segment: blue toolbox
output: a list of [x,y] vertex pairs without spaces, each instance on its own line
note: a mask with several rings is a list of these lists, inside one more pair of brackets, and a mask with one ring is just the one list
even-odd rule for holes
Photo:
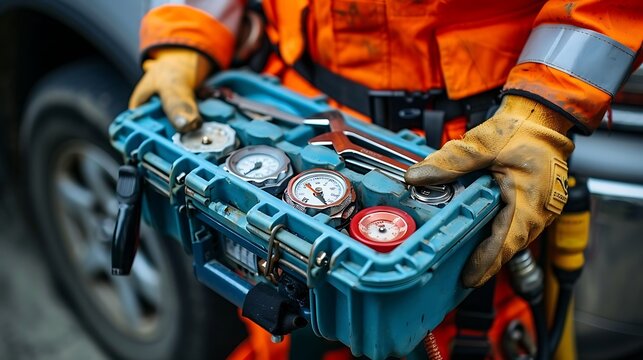
[[121,168],[117,192],[121,205],[113,246],[114,274],[128,274],[135,251],[140,215],[157,230],[179,241],[192,258],[197,279],[242,309],[243,314],[278,337],[308,325],[320,337],[343,342],[354,354],[376,359],[409,354],[442,319],[470,293],[460,282],[460,272],[476,245],[490,233],[489,223],[500,207],[500,192],[490,176],[482,173],[465,176],[456,183],[425,187],[408,187],[403,181],[404,170],[431,152],[423,138],[408,130],[394,133],[333,110],[323,98],[308,99],[281,86],[275,78],[231,70],[214,77],[200,93],[199,107],[204,123],[200,130],[184,134],[175,133],[163,112],[158,99],[120,115],[109,128],[113,146],[123,154],[127,165]]

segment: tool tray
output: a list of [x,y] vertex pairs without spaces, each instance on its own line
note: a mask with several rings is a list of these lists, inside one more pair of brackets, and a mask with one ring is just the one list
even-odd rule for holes
[[[159,99],[152,99],[149,103],[120,115],[109,128],[113,146],[124,155],[126,161],[137,165],[144,179],[143,217],[153,227],[181,242],[186,252],[193,255],[196,276],[203,283],[246,311],[251,302],[247,298],[257,284],[269,284],[293,301],[319,337],[344,342],[354,354],[377,359],[408,354],[470,291],[461,285],[460,272],[473,249],[489,232],[489,222],[497,211],[500,203],[499,190],[489,175],[477,174],[459,179],[465,189],[442,207],[426,205],[413,199],[406,185],[376,170],[362,174],[347,168],[342,158],[331,148],[307,144],[309,139],[320,133],[320,129],[307,125],[296,126],[263,120],[252,120],[232,106],[218,99],[206,99],[198,103],[203,120],[226,123],[236,131],[241,146],[262,144],[277,147],[288,155],[296,173],[313,168],[335,169],[350,179],[356,190],[360,209],[383,204],[398,208],[410,214],[418,225],[417,231],[391,252],[380,253],[349,237],[347,233],[328,226],[329,216],[322,214],[311,217],[275,197],[225,171],[223,165],[212,162],[203,154],[192,153],[173,143],[171,139],[175,132],[165,117]],[[228,88],[241,96],[302,117],[308,117],[331,109],[325,98],[307,98],[282,87],[275,78],[229,70],[209,80],[209,86]],[[395,133],[345,115],[347,124],[369,135],[421,156],[425,156],[434,150],[426,146],[423,138],[408,130]],[[271,242],[279,246],[279,257],[276,263],[286,284],[265,279],[260,269],[253,269],[253,263],[265,266]],[[225,255],[231,251],[251,264],[239,267]]]

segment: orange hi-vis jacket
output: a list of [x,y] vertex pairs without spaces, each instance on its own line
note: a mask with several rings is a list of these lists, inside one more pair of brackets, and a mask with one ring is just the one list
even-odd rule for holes
[[[315,62],[334,73],[375,90],[427,90],[433,88],[445,89],[450,99],[459,99],[503,86],[505,92],[530,97],[564,114],[583,132],[590,132],[598,126],[614,94],[625,78],[641,62],[635,60],[643,40],[643,0],[534,1],[530,0],[497,1],[453,0],[263,0],[263,7],[268,20],[267,32],[270,40],[279,50],[280,59],[271,61],[266,70],[281,77],[286,84],[310,94],[315,91],[290,68],[306,51]],[[142,20],[141,47],[144,54],[158,46],[188,46],[208,56],[222,70],[230,65],[244,5],[243,0],[187,0],[154,8]]]

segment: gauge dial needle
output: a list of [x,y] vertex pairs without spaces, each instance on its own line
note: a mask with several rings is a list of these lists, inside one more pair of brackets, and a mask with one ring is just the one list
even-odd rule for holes
[[318,192],[308,183],[306,183],[305,186],[312,192],[314,196],[324,204],[326,205],[327,203],[323,196],[323,194],[322,192]]
[[243,174],[245,176],[252,172],[261,168],[263,164],[261,163],[263,162],[259,161],[254,163],[254,167]]

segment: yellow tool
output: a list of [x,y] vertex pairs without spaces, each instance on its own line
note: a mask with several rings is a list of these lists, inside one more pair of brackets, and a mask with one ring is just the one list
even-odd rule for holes
[[586,182],[569,176],[569,198],[563,212],[549,228],[548,237],[546,283],[545,287],[546,309],[550,326],[550,352],[554,359],[574,360],[577,358],[574,332],[573,313],[573,302],[572,289],[582,270],[585,261],[584,252],[589,242],[590,216],[590,197]]

